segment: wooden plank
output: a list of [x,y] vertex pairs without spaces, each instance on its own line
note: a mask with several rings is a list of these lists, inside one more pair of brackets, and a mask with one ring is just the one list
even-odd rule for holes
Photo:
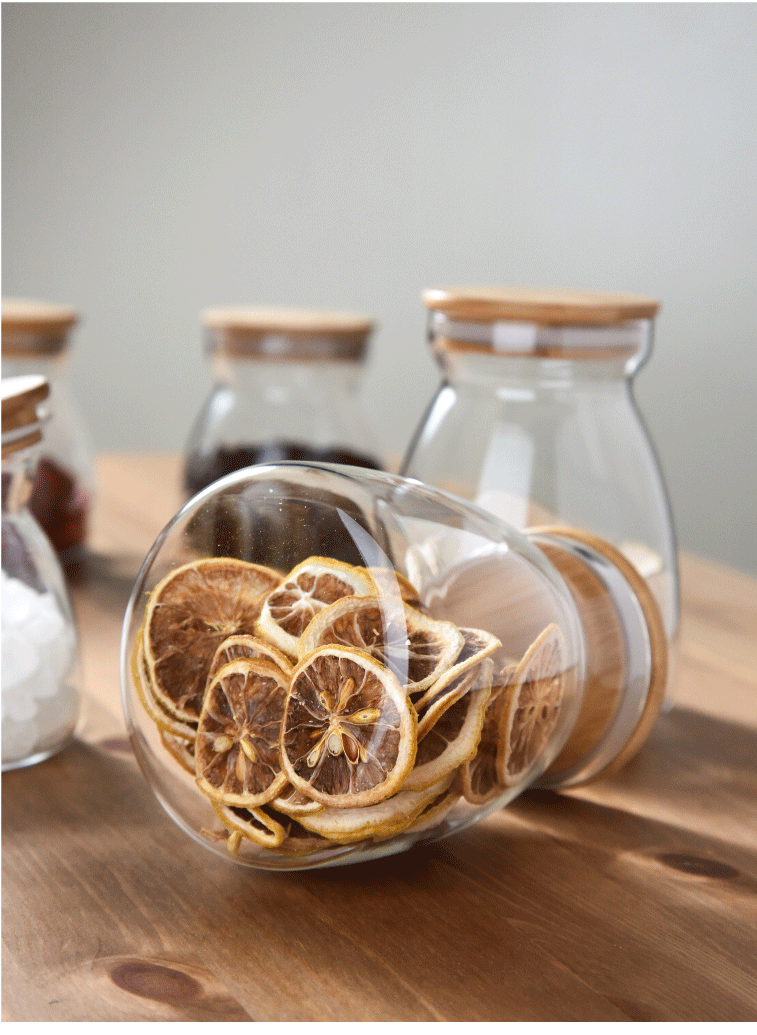
[[[757,692],[757,582],[751,577],[734,569],[712,563],[700,558],[683,555],[680,562],[682,594],[685,604],[682,626],[682,652],[701,664],[717,665],[730,678],[753,683]],[[757,694],[754,712],[757,713]]]
[[[598,1019],[622,1015],[512,929],[496,909],[481,909],[481,884],[428,851],[352,869],[306,874],[251,873],[218,862],[179,832],[157,806],[132,761],[79,744],[31,771],[7,774],[3,781],[4,877],[19,892],[5,904],[4,929],[15,933],[6,951],[35,987],[44,987],[49,1020],[122,1018],[123,992],[145,999],[140,981],[148,982],[155,1003],[136,1002],[137,1017],[165,1020],[167,1005],[176,1019],[194,1019],[212,1007],[236,1020],[240,1010],[257,1020],[547,1019]],[[173,975],[149,974],[150,963],[194,978],[188,1002],[168,1001],[182,979]],[[4,1004],[8,1018],[33,1019],[11,990]],[[29,915],[45,916],[45,938],[24,937]],[[120,968],[134,960],[133,981]],[[485,947],[490,964],[481,967],[481,947]]]

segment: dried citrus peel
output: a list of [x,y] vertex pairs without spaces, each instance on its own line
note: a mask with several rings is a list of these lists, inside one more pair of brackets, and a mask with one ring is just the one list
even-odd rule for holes
[[520,783],[535,764],[548,744],[559,717],[564,689],[565,649],[562,633],[555,623],[544,629],[527,651],[513,674],[512,683],[507,689],[507,698],[503,705],[502,724],[500,729],[496,764],[498,781],[506,787]]
[[[286,836],[286,830],[284,826],[273,818],[265,810],[256,808],[248,809],[234,808],[214,800],[212,804],[217,816],[225,828],[231,833],[231,837],[238,835],[266,848],[275,848],[282,844]],[[239,846],[239,838],[235,837],[237,851]]]
[[458,768],[476,754],[490,691],[488,685],[466,694],[445,711],[428,735],[418,745],[415,766],[403,784],[403,790],[424,790]]
[[193,743],[196,735],[196,724],[182,721],[170,713],[155,697],[144,657],[144,649],[140,631],[135,641],[131,659],[132,678],[140,702],[147,713],[160,731]]
[[328,807],[316,814],[302,817],[299,822],[308,829],[340,844],[352,843],[370,838],[384,840],[401,832],[422,812],[424,808],[450,786],[453,776],[449,775],[442,781],[422,791],[400,791],[392,797],[377,804],[356,809],[343,809]]
[[288,686],[287,678],[276,665],[265,659],[244,658],[224,665],[208,688],[199,720],[195,751],[197,782],[200,789],[210,797],[227,805],[254,807],[273,800],[288,782],[280,763],[278,738]]
[[196,722],[200,712],[210,666],[217,648],[224,639],[238,633],[251,633],[261,609],[264,596],[280,579],[280,575],[271,569],[230,558],[209,558],[191,562],[173,570],[160,581],[151,594],[146,608],[142,634],[146,664],[152,689],[157,700],[176,717],[185,721]]
[[294,659],[298,657],[299,639],[311,620],[325,607],[346,596],[374,594],[375,584],[366,570],[328,558],[311,557],[294,568],[282,583],[266,595],[256,627],[256,633]]
[[[245,562],[213,557],[181,567],[161,582],[151,596],[132,656],[133,681],[144,710],[157,727],[164,748],[184,770],[191,771],[222,822],[229,852],[238,855],[244,842],[256,845],[256,850],[305,856],[370,839],[383,841],[404,831],[421,833],[442,822],[462,793],[472,804],[488,803],[525,778],[551,737],[562,694],[563,639],[555,626],[546,630],[519,662],[492,681],[492,656],[501,643],[487,632],[430,618],[411,584],[390,569],[361,568],[314,556],[284,576],[269,569],[258,573],[266,586],[240,578]],[[155,657],[171,643],[160,638],[181,609],[203,620],[183,625],[174,653],[183,650],[196,670],[199,657],[210,678],[198,677],[189,698],[167,680]],[[529,687],[544,707],[533,709]],[[214,626],[206,618],[215,611],[220,618]]]
[[350,808],[377,803],[397,791],[412,767],[415,758],[417,718],[404,690],[390,671],[365,652],[327,645],[306,656],[292,674],[281,730],[281,767],[292,785],[308,796],[327,805]]
[[271,661],[279,667],[285,675],[290,676],[293,669],[291,662],[288,657],[271,644],[261,638],[248,634],[237,634],[224,639],[218,647],[212,659],[207,678],[207,686],[211,683],[223,665],[240,658],[263,658]]
[[452,622],[435,620],[398,599],[349,596],[341,599],[328,606],[313,618],[301,636],[298,648],[300,659],[320,646],[331,644],[356,648],[369,654],[392,671],[409,692],[416,693],[424,690],[446,672],[458,656],[465,643],[463,635]]

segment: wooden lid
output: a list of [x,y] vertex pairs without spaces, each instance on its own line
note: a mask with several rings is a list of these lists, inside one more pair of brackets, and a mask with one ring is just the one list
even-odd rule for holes
[[25,375],[2,379],[2,458],[41,440],[42,435],[41,428],[41,419],[36,407],[49,396],[49,384],[45,377],[34,375]]
[[455,320],[478,322],[511,321],[527,322],[545,326],[612,326],[632,320],[653,318],[659,310],[659,301],[634,295],[562,290],[475,286],[429,288],[422,293],[423,302],[429,310],[440,312]]
[[289,308],[242,307],[207,309],[201,315],[202,324],[208,329],[216,346],[226,353],[272,359],[304,359],[313,360],[329,358],[358,359],[365,353],[368,337],[374,326],[373,319],[363,315],[334,311],[318,311]]
[[60,350],[65,344],[69,330],[80,320],[77,312],[72,307],[25,299],[2,299],[2,345],[4,353],[14,356],[30,355],[36,353],[52,353]]
[[668,672],[668,643],[663,620],[658,605],[647,583],[634,566],[619,550],[603,539],[585,530],[572,527],[551,526],[529,529],[529,534],[555,536],[574,543],[585,545],[607,559],[624,577],[636,600],[648,635],[649,655],[649,680],[642,708],[634,726],[626,731],[625,741],[616,754],[584,780],[571,782],[570,786],[577,786],[617,772],[638,752],[648,737],[664,703]]

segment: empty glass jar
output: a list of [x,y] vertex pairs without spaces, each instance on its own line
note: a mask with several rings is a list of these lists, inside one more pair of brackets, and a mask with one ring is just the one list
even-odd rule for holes
[[[618,550],[594,536],[561,529],[524,535],[466,501],[398,476],[340,465],[288,463],[255,466],[219,479],[189,501],[162,532],[145,560],[125,613],[121,657],[122,694],[126,720],[136,757],[155,794],[181,829],[212,851],[259,869],[298,869],[336,865],[392,854],[457,831],[507,803],[529,785],[565,787],[609,773],[639,750],[658,713],[665,683],[667,644],[659,612],[646,583]],[[247,531],[230,556],[207,555],[198,550],[192,526],[220,507]]]
[[68,385],[67,369],[70,352],[70,334],[78,319],[77,313],[69,307],[35,301],[6,299],[2,304],[2,328],[3,376],[39,375],[45,377],[50,386],[51,416],[46,426],[42,451],[38,462],[29,506],[64,563],[79,558],[86,540],[88,519],[94,484],[94,465],[91,445],[85,424]]
[[60,750],[72,737],[78,716],[79,700],[77,681],[77,636],[73,615],[60,563],[51,544],[28,507],[43,424],[37,407],[47,398],[49,389],[45,378],[31,375],[2,379],[2,770],[36,764]]
[[633,396],[633,378],[649,357],[658,302],[633,295],[463,287],[426,290],[423,296],[428,312],[428,339],[443,379],[416,431],[402,464],[401,472],[469,499],[520,529],[558,523],[591,532],[614,544],[647,580],[660,608],[670,644],[675,642],[679,619],[678,567],[671,509],[656,455]]

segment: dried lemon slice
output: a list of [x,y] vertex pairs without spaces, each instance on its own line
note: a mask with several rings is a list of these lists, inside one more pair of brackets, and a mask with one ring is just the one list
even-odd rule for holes
[[517,667],[505,696],[496,763],[498,781],[505,786],[517,784],[529,770],[548,743],[558,719],[564,688],[564,641],[559,627],[553,623],[545,629],[528,650]]
[[426,736],[418,744],[415,766],[403,784],[403,790],[422,790],[436,783],[476,754],[490,692],[490,686],[469,691],[446,710]]
[[[438,693],[427,707],[422,711],[418,712],[418,731],[417,735],[419,744],[423,741],[449,708],[462,698],[472,687],[478,683],[479,669],[464,673]],[[488,667],[483,670],[484,676],[483,683],[488,678],[489,686],[491,682],[490,675],[491,669]]]
[[390,669],[409,692],[419,692],[437,680],[455,660],[464,645],[464,637],[453,623],[433,619],[406,604],[382,598],[352,596],[338,600],[315,616],[302,635],[299,649],[301,658],[326,643],[363,650]]
[[414,696],[415,707],[419,713],[438,701],[452,684],[457,682],[459,677],[491,655],[501,645],[501,641],[491,634],[483,630],[468,628],[458,628],[463,638],[463,644],[453,664],[432,684],[425,691],[421,697]]
[[298,820],[305,828],[339,844],[348,844],[367,839],[385,840],[405,830],[422,812],[432,802],[450,786],[454,777],[450,774],[438,783],[422,791],[413,792],[402,790],[390,798],[372,805],[353,809],[328,807],[316,814],[302,817]]
[[403,688],[390,671],[365,652],[328,645],[314,651],[297,666],[292,677],[281,730],[281,759],[283,769],[291,783],[309,797],[330,806],[351,807],[374,804],[391,795],[400,787],[413,765],[416,749],[416,715]]
[[503,793],[503,789],[498,780],[497,773],[497,758],[500,732],[502,724],[503,708],[507,701],[506,687],[511,681],[516,669],[516,664],[511,664],[498,676],[496,685],[492,688],[485,712],[477,749],[473,757],[463,763],[459,769],[460,783],[464,797],[469,803],[482,806]]
[[412,823],[406,828],[406,832],[418,833],[436,827],[445,818],[460,799],[461,794],[454,784],[440,793],[426,806]]
[[169,753],[182,768],[193,776],[195,775],[195,766],[194,741],[191,742],[167,732],[161,730],[160,735],[161,742]]
[[199,720],[195,751],[197,784],[208,796],[227,805],[255,807],[272,800],[284,789],[287,779],[281,769],[279,749],[279,733],[289,682],[277,666],[265,659],[240,659],[224,665],[208,688]]
[[219,644],[230,635],[252,632],[262,604],[262,595],[280,582],[280,575],[269,568],[230,558],[208,558],[189,563],[173,570],[154,588],[147,605],[143,629],[145,659],[154,694],[160,703],[179,718],[189,722],[198,720],[212,659]]
[[246,633],[227,637],[218,647],[213,657],[207,677],[209,685],[223,666],[231,661],[243,658],[264,658],[270,660],[279,667],[286,676],[291,676],[293,666],[289,658],[271,644],[260,638]]
[[[226,805],[213,800],[211,803],[221,823],[231,834],[238,833],[244,838],[266,848],[275,848],[282,844],[287,834],[287,829],[261,807],[248,809]],[[229,838],[229,847],[232,855],[237,853],[239,841]]]
[[288,783],[279,795],[271,803],[272,807],[287,816],[295,819],[304,814],[310,814],[321,811],[325,806],[320,802],[313,800]]
[[390,567],[371,567],[366,570],[374,582],[379,595],[388,596],[396,596],[398,592],[404,602],[417,609],[424,610],[424,606],[418,592],[411,582],[400,572]]
[[418,740],[422,741],[444,712],[458,700],[473,686],[487,685],[491,687],[492,682],[493,664],[489,656],[502,644],[497,638],[481,630],[467,629],[461,630],[465,637],[465,644],[454,666],[445,673],[420,696],[413,699],[419,717]]
[[139,634],[135,640],[131,659],[132,675],[133,681],[138,698],[144,709],[161,732],[183,740],[187,742],[193,742],[196,734],[196,725],[179,720],[164,708],[160,702],[156,700],[153,691],[144,657],[144,651],[142,639]]
[[280,846],[271,849],[275,854],[295,856],[307,855],[326,850],[332,855],[340,850],[340,846],[316,833],[310,831],[295,819],[290,819],[287,823],[287,833],[286,837]]
[[298,656],[298,645],[300,637],[314,616],[325,607],[346,596],[357,595],[374,595],[375,584],[366,570],[329,558],[311,557],[294,568],[280,585],[267,595],[255,631],[295,660]]

